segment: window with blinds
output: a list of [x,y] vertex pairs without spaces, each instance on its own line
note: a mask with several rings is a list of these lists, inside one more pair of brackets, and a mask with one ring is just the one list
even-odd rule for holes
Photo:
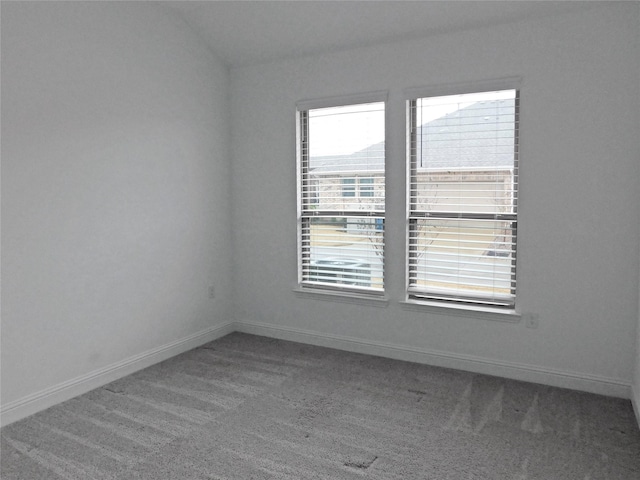
[[496,91],[437,97],[418,98],[409,102],[409,162],[408,295],[410,299],[474,305],[511,308],[515,307],[518,168],[518,131],[519,99],[517,90]]
[[375,102],[333,107],[298,110],[298,220],[299,282],[302,287],[380,295],[384,289],[385,147],[385,102]]

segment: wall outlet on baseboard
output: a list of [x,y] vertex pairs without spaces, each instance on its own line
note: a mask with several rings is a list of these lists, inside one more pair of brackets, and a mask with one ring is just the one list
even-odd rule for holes
[[208,296],[210,299],[214,299],[215,297],[215,289],[213,285],[210,285],[208,288]]
[[522,317],[525,327],[532,329],[534,329],[538,328],[539,322],[539,314],[535,313],[526,313],[522,315]]

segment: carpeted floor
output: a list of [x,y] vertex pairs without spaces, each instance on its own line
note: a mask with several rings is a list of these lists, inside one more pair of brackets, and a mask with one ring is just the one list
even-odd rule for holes
[[0,478],[5,479],[156,479],[398,479],[469,480],[473,479],[546,480],[640,480],[640,435],[629,401],[515,381],[235,333],[3,428]]

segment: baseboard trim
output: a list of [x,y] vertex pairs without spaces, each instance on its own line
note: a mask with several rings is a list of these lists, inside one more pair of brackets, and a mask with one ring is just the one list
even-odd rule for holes
[[640,385],[636,384],[636,386],[632,385],[631,390],[631,400],[635,414],[639,429],[640,427]]
[[532,365],[498,361],[486,358],[427,349],[422,349],[389,343],[366,340],[352,337],[320,333],[302,329],[250,322],[236,322],[235,327],[236,331],[252,334],[360,353],[473,372],[558,387],[629,399],[631,395],[631,385],[623,380],[619,379],[545,368]]
[[233,323],[229,322],[221,325],[214,326],[178,340],[147,351],[73,379],[61,383],[9,403],[0,407],[0,425],[4,426],[99,387],[140,370],[232,333],[235,329]]
[[53,386],[4,405],[0,406],[0,425],[4,426],[155,364],[222,337],[235,331],[366,354],[508,378],[512,379],[630,399],[640,426],[640,388],[635,388],[624,380],[539,367],[531,365],[497,361],[486,358],[427,349],[422,349],[384,342],[365,340],[353,337],[321,333],[303,329],[251,322],[232,322],[212,327],[184,338],[142,353],[68,381]]

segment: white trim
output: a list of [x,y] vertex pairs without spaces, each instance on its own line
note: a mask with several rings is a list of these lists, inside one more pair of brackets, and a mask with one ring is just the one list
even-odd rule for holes
[[134,356],[90,373],[59,384],[9,403],[0,407],[0,422],[4,426],[155,364],[222,337],[235,331],[366,354],[508,378],[517,380],[623,398],[630,398],[640,426],[640,391],[621,379],[604,377],[510,362],[502,362],[486,358],[361,339],[353,337],[320,333],[302,329],[251,322],[237,322],[218,325],[179,340]]
[[360,353],[454,369],[496,376],[557,387],[578,390],[603,395],[630,399],[631,391],[630,384],[621,379],[554,369],[531,365],[500,361],[476,356],[413,347],[346,336],[321,333],[302,329],[250,322],[236,322],[236,331]]
[[513,89],[520,90],[522,83],[522,77],[516,76],[511,77],[506,77],[495,79],[491,79],[476,81],[442,84],[429,86],[413,87],[403,89],[405,100],[414,100],[418,98],[429,97],[453,95],[469,93],[483,92]]
[[318,288],[307,288],[299,286],[293,289],[294,294],[300,298],[311,298],[321,300],[355,304],[367,306],[383,307],[387,307],[389,303],[388,298],[382,295],[374,295],[360,294],[353,291],[347,291],[333,290]]
[[361,93],[322,98],[301,100],[296,102],[296,109],[299,111],[321,108],[326,108],[380,102],[388,102],[388,91],[386,90]]
[[635,414],[639,429],[640,427],[640,385],[631,385],[631,400],[632,404]]
[[408,299],[399,303],[404,310],[424,312],[426,311],[438,315],[460,316],[512,323],[517,323],[521,321],[521,314],[514,310],[510,309],[503,309],[487,306],[474,306],[461,304],[433,302]]
[[222,337],[234,331],[234,324],[230,322],[225,324],[214,326],[197,333],[136,355],[86,374],[50,387],[38,392],[31,394],[0,407],[0,424],[4,426],[99,387],[140,370]]

